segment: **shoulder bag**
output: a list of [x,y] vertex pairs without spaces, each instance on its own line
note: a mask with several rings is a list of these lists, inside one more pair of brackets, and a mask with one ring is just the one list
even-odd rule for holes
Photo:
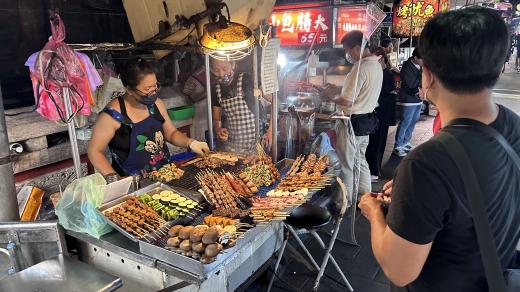
[[[449,155],[456,165],[461,175],[467,196],[473,218],[474,225],[481,254],[489,291],[498,292],[507,292],[520,291],[520,269],[503,269],[498,256],[494,239],[492,235],[487,213],[484,206],[483,197],[479,183],[471,161],[466,152],[463,146],[455,136],[443,129],[439,134],[438,139],[448,152]],[[458,119],[451,122],[445,129],[454,128],[464,128],[493,137],[506,151],[520,172],[520,158],[516,152],[502,135],[492,127],[474,120],[464,119]],[[518,262],[518,250],[516,256]]]

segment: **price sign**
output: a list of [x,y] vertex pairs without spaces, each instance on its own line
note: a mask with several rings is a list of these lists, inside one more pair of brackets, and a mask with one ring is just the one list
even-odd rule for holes
[[276,10],[275,6],[275,10],[270,18],[270,24],[276,27],[276,35],[280,40],[282,46],[310,46],[315,38],[315,45],[324,45],[330,43],[332,29],[331,12],[329,8],[316,8],[289,10]]

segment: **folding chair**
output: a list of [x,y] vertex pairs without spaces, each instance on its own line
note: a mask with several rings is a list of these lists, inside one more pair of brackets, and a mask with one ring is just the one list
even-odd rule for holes
[[[333,220],[334,228],[330,241],[327,246],[318,234],[317,230],[327,225],[332,219],[330,212],[325,208],[309,204],[304,204],[292,212],[291,214],[283,223],[287,231],[275,265],[274,272],[270,280],[267,292],[271,290],[273,284],[290,235],[292,235],[307,255],[315,269],[318,270],[318,275],[314,283],[313,290],[317,291],[322,277],[324,273],[329,260],[330,260],[346,285],[350,291],[354,291],[351,285],[331,253],[333,246],[338,234],[341,223],[347,208],[346,187],[339,177],[337,178],[342,194],[342,206],[339,215]],[[325,251],[325,256],[319,266],[296,232],[301,230],[307,231],[316,239],[319,244]]]

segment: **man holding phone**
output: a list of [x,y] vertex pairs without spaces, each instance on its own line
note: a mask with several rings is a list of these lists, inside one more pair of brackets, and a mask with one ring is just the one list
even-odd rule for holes
[[345,50],[347,59],[351,60],[354,64],[351,71],[344,80],[342,88],[329,84],[325,85],[321,91],[321,95],[332,100],[338,105],[340,110],[349,119],[338,119],[336,123],[336,134],[337,140],[336,151],[341,163],[342,175],[348,189],[348,194],[356,195],[371,191],[371,173],[365,157],[365,153],[369,142],[369,136],[375,129],[377,125],[377,118],[374,113],[382,86],[383,78],[383,71],[379,61],[380,56],[373,56],[368,48],[362,48],[364,36],[361,31],[351,31],[345,35],[341,41]]

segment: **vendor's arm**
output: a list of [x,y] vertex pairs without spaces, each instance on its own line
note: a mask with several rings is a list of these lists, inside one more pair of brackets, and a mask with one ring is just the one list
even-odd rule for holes
[[177,146],[182,147],[189,148],[191,143],[194,139],[189,138],[183,133],[176,128],[171,120],[168,114],[165,106],[162,100],[158,99],[156,104],[162,116],[165,117],[163,125],[163,129],[166,140],[171,143]]
[[108,160],[105,155],[105,151],[107,148],[109,143],[112,139],[114,137],[115,133],[121,124],[105,113],[101,113],[98,118],[93,129],[92,138],[88,145],[88,157],[90,161],[96,170],[100,172],[104,176],[111,174],[116,173],[111,164]]
[[212,124],[215,131],[215,134],[217,138],[221,141],[226,141],[228,138],[229,133],[228,133],[227,129],[223,128],[222,125],[222,114],[221,107],[219,106],[213,106],[212,109]]
[[428,256],[437,233],[443,226],[444,219],[450,204],[448,192],[445,188],[440,175],[433,171],[427,166],[415,160],[407,159],[402,161],[397,171],[392,189],[392,201],[389,207],[389,211],[385,219],[381,207],[381,201],[368,194],[364,195],[360,203],[360,208],[371,224],[371,239],[374,255],[388,279],[398,286],[406,286],[415,280],[419,276]]

